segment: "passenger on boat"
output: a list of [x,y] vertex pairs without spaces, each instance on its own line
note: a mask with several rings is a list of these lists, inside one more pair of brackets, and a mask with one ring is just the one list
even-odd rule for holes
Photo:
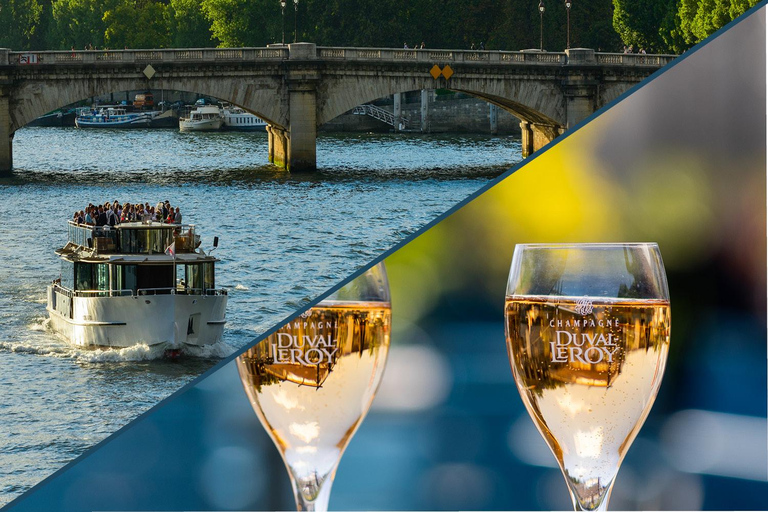
[[155,221],[180,225],[182,221],[182,215],[179,207],[173,207],[168,200],[159,202],[155,206],[151,206],[147,203],[133,203],[127,202],[121,205],[119,201],[115,200],[111,202],[107,201],[102,205],[94,205],[90,202],[84,210],[74,212],[72,219],[75,223],[100,227],[107,226],[115,226],[124,222],[148,222]]
[[106,225],[107,225],[107,216],[104,210],[104,206],[99,205],[98,207],[98,211],[96,219],[96,226],[99,227]]

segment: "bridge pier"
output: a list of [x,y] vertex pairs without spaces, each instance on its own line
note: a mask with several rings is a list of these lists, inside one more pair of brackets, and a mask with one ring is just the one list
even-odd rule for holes
[[562,82],[562,89],[565,97],[566,115],[566,129],[570,129],[597,110],[598,83],[592,75],[579,70],[578,66],[585,65],[592,66],[597,63],[594,49],[578,48],[566,49],[568,66],[573,66],[577,68]]
[[395,132],[400,131],[400,127],[402,120],[402,93],[395,93],[394,96],[393,115],[394,119],[393,122]]
[[289,152],[288,148],[289,142],[288,132],[282,129],[268,124],[266,128],[268,134],[269,162],[277,166],[286,168],[287,159]]
[[[316,170],[317,106],[317,84],[320,79],[320,73],[316,66],[296,66],[288,71],[289,121],[290,132],[287,147],[288,156],[285,167],[288,171],[301,172],[312,171]],[[312,43],[295,43],[289,45],[289,61],[317,61],[317,56],[316,44]]]
[[11,130],[10,103],[10,98],[6,91],[0,86],[0,173],[12,171],[13,164],[12,147],[13,134]]
[[421,125],[421,133],[430,133],[429,118],[429,100],[431,91],[425,90],[421,90],[420,99]]
[[526,158],[531,155],[534,151],[533,146],[533,133],[530,122],[525,121],[521,120],[519,124],[521,131],[521,152],[523,157]]
[[490,131],[491,135],[498,135],[498,107],[492,103],[488,103],[489,111]]
[[562,127],[554,125],[547,125],[537,124],[522,120],[520,126],[522,134],[521,143],[522,149],[521,151],[524,158],[529,156],[546,145],[564,132]]

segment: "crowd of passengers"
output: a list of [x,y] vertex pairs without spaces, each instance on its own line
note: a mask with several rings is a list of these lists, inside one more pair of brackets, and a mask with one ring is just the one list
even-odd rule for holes
[[95,205],[91,203],[83,210],[74,212],[72,221],[76,223],[100,227],[105,226],[115,226],[127,222],[142,222],[153,221],[172,224],[182,224],[182,215],[179,207],[172,207],[169,201],[159,202],[156,206],[152,206],[148,203],[127,203],[121,204],[116,200],[112,203],[107,202],[102,205]]

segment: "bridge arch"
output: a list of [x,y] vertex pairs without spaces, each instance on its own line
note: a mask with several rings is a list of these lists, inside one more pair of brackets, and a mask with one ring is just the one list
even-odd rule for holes
[[466,79],[435,80],[431,78],[413,77],[394,78],[390,77],[369,78],[364,82],[348,77],[330,78],[319,91],[317,125],[321,125],[341,115],[359,105],[397,94],[417,90],[427,90],[446,89],[467,94],[496,105],[518,118],[531,124],[558,127],[565,127],[565,99],[559,85],[532,80],[514,81],[510,80]]
[[104,79],[95,77],[89,80],[72,81],[64,83],[57,81],[54,91],[46,90],[38,83],[23,84],[19,89],[18,100],[10,104],[11,132],[14,132],[46,113],[87,98],[125,91],[155,89],[159,88],[200,94],[227,101],[257,115],[272,125],[285,129],[288,125],[287,114],[281,110],[280,83],[262,83],[257,86],[251,85],[244,85],[238,80],[232,79],[191,81],[186,79],[163,79],[160,83],[136,78]]

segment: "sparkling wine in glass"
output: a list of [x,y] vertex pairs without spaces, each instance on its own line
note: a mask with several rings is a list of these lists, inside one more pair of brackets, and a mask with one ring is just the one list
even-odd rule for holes
[[670,305],[666,276],[658,246],[653,243],[615,243],[611,244],[529,244],[516,246],[508,282],[505,308],[507,348],[515,380],[528,412],[556,458],[565,478],[575,510],[606,510],[617,472],[627,451],[649,413],[659,388],[664,370],[670,338]]
[[290,476],[298,510],[327,510],[331,487],[341,456],[369,409],[383,373],[390,341],[390,296],[384,264],[378,264],[323,301],[279,329],[238,358],[237,365],[245,390],[256,413],[282,455]]

